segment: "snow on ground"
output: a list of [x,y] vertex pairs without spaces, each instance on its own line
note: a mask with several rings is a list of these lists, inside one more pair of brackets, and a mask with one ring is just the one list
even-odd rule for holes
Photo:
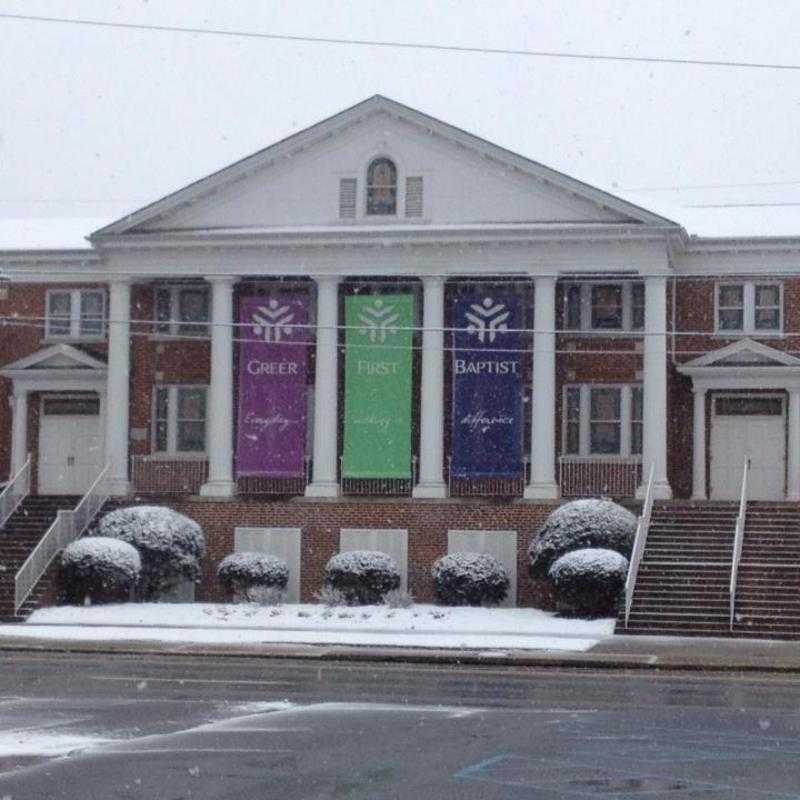
[[37,729],[15,730],[0,731],[0,758],[10,755],[21,756],[54,756],[63,755],[76,750],[81,750],[107,743],[109,740],[104,738],[68,733],[53,733]]
[[442,648],[555,650],[584,651],[614,632],[614,619],[588,620],[565,619],[541,610],[528,608],[477,608],[416,605],[406,609],[372,606],[326,608],[322,605],[296,604],[269,607],[247,604],[233,605],[194,603],[190,604],[128,604],[86,607],[63,606],[37,610],[24,625],[0,625],[0,636],[91,641],[150,641],[240,645],[275,643],[395,646]]

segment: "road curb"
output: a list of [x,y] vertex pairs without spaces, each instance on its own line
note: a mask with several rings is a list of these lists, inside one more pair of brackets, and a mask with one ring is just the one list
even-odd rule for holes
[[702,661],[653,654],[573,653],[486,651],[465,650],[451,651],[417,648],[354,646],[292,645],[288,646],[258,645],[235,647],[228,646],[188,645],[161,647],[149,642],[128,642],[119,645],[55,640],[46,642],[21,638],[0,642],[0,653],[12,653],[97,655],[101,654],[125,656],[140,655],[180,658],[198,657],[228,659],[312,660],[319,662],[385,663],[445,666],[519,667],[622,671],[678,671],[683,672],[800,674],[800,659],[781,661],[714,659]]

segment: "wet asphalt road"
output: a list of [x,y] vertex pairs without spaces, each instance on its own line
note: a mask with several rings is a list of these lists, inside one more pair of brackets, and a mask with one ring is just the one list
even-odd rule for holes
[[[0,657],[0,770],[0,798],[164,799],[195,798],[277,798],[296,799],[451,798],[611,798],[637,800],[800,799],[800,681],[785,677],[442,667],[409,665],[339,664],[279,660],[16,654]],[[13,751],[38,748],[57,738],[81,737],[70,753],[48,758]]]

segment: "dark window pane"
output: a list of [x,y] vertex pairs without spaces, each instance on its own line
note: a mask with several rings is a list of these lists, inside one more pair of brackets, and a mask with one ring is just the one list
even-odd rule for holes
[[157,421],[155,428],[155,450],[158,452],[166,452],[168,448],[167,421]]
[[598,285],[592,287],[592,329],[621,329],[623,316],[622,309],[622,285]]
[[573,284],[567,287],[566,294],[566,323],[565,327],[570,330],[580,330],[581,326],[581,306],[582,302],[581,295],[581,286]]
[[637,282],[632,285],[631,290],[632,301],[631,320],[631,327],[635,330],[640,330],[644,328],[645,312],[645,288],[643,283]]
[[632,392],[632,419],[640,421],[643,419],[643,389],[640,387],[633,387]]
[[579,422],[568,422],[566,430],[566,434],[565,453],[572,455],[579,454],[580,446],[580,426]]
[[724,285],[719,287],[719,307],[743,307],[744,297],[744,287],[741,285]]
[[159,419],[166,419],[168,415],[168,404],[169,390],[166,388],[159,388],[156,392],[156,417]]
[[770,306],[777,307],[780,303],[780,288],[776,285],[758,285],[755,290],[756,292],[756,306]]
[[717,415],[743,415],[747,416],[754,415],[783,415],[783,401],[778,397],[763,397],[759,398],[749,397],[737,398],[731,397],[716,398],[715,411]]
[[580,388],[569,388],[567,391],[567,418],[572,421],[579,420],[580,414]]
[[68,292],[51,292],[48,297],[48,334],[55,336],[68,336],[71,332],[71,326],[70,322],[71,314],[71,294]]
[[179,390],[178,404],[178,417],[182,420],[204,420],[206,415],[206,409],[205,405],[206,395],[205,390],[201,388],[194,389],[183,389]]
[[719,314],[719,329],[735,331],[742,330],[743,326],[743,309],[720,309]]
[[619,454],[620,450],[620,423],[597,423],[593,422],[590,427],[591,429],[591,439],[590,446],[592,454]]
[[620,416],[620,393],[619,389],[591,389],[591,420],[619,420]]
[[373,160],[368,169],[367,176],[367,215],[396,215],[397,185],[397,173],[395,165],[391,160],[384,158]]
[[[192,322],[206,323],[208,319],[208,292],[204,289],[184,289],[179,292],[179,316],[181,323]],[[181,335],[198,336],[207,335],[207,324],[201,324],[196,325],[181,324],[179,330]]]
[[780,318],[779,309],[775,308],[757,308],[755,314],[755,327],[759,330],[778,330],[780,325]]
[[639,422],[633,422],[631,428],[631,455],[642,455],[643,424]]
[[177,450],[181,452],[202,452],[205,448],[205,421],[178,422]]
[[103,334],[103,295],[99,292],[86,292],[81,294],[81,309],[80,334],[87,336],[99,336]]
[[170,326],[171,312],[171,290],[162,288],[156,291],[155,300],[155,316],[158,321],[156,328],[156,333],[169,334],[171,330]]

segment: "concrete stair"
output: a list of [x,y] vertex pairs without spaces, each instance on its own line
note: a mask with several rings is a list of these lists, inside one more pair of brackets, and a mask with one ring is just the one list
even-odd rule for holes
[[734,634],[761,638],[800,639],[800,504],[749,503],[748,508],[736,596]]
[[616,632],[631,634],[698,636],[723,636],[729,634],[729,586],[734,536],[738,505],[733,503],[665,503],[654,506],[646,547],[640,567],[628,627],[624,627],[624,610],[620,616]]
[[58,509],[73,509],[81,498],[76,496],[31,496],[26,498],[0,531],[0,618],[4,622],[22,621],[35,609],[43,598],[53,591],[53,569],[49,570],[42,578],[17,614],[14,609],[14,580],[15,574],[55,519]]

